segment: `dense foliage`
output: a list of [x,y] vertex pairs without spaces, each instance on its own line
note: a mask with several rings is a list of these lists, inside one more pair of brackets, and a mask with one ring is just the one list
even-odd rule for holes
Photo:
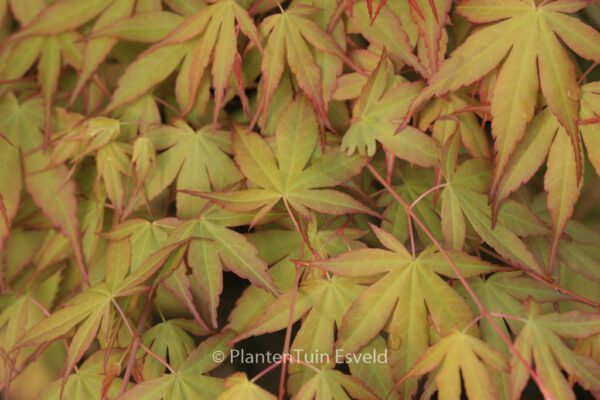
[[0,0],[0,385],[3,399],[256,399],[340,400],[351,399],[570,399],[600,396],[600,73],[600,5],[589,0]]

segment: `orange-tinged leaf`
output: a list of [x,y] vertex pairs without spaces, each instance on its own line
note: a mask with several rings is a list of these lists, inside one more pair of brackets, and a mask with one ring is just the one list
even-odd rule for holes
[[420,376],[433,370],[439,366],[435,379],[437,386],[440,400],[459,399],[461,394],[460,373],[463,377],[467,397],[474,399],[482,398],[490,399],[499,398],[492,384],[490,367],[496,370],[508,370],[508,365],[502,354],[495,350],[484,342],[463,332],[455,332],[443,338],[428,349],[409,374],[413,376]]
[[[574,311],[562,314],[556,313],[542,314],[538,303],[527,302],[527,317],[524,326],[516,340],[515,346],[528,362],[535,361],[535,369],[551,395],[557,398],[575,399],[575,395],[561,370],[565,370],[571,378],[575,379],[585,388],[595,392],[600,391],[600,367],[590,359],[576,354],[567,346],[561,338],[581,338],[596,334],[600,331],[600,321],[597,315]],[[526,383],[529,374],[520,360],[514,354],[511,361],[511,399],[519,399]]]
[[245,373],[234,373],[225,379],[225,384],[226,390],[220,394],[217,400],[234,400],[243,398],[249,400],[274,400],[277,398],[253,382],[249,381]]
[[363,1],[359,1],[354,7],[354,11],[350,19],[351,23],[355,24],[361,34],[370,41],[386,49],[394,59],[399,62],[405,62],[414,68],[422,77],[427,77],[428,73],[424,66],[419,61],[417,56],[413,54],[413,47],[410,45],[408,36],[398,15],[391,10],[389,6],[382,8],[374,21],[371,20],[366,5]]
[[258,111],[266,113],[286,65],[285,61],[296,78],[301,89],[313,104],[322,123],[326,121],[328,106],[324,100],[321,68],[317,64],[310,45],[314,46],[319,51],[332,53],[339,57],[343,57],[343,53],[329,34],[303,15],[302,7],[293,7],[279,14],[272,15],[264,20],[260,27],[261,33],[268,38],[261,67],[262,76],[261,81],[262,88],[260,96]]
[[428,69],[431,73],[435,73],[441,61],[440,58],[446,53],[446,42],[441,38],[445,32],[445,28],[452,2],[448,0],[414,0],[422,11],[421,15],[412,7],[412,17],[418,28],[420,36],[420,43],[425,45],[427,49],[427,55]]
[[506,169],[503,173],[496,191],[492,191],[491,197],[493,201],[494,209],[496,215],[501,204],[508,196],[531,178],[539,168],[545,160],[556,133],[560,126],[548,108],[537,115],[529,127],[522,142],[516,148],[515,152],[509,161]]
[[531,11],[531,5],[525,1],[517,0],[463,0],[459,6],[460,13],[471,22],[478,23],[486,23],[493,22],[509,18],[526,13]]
[[0,137],[0,251],[4,246],[4,241],[11,231],[11,223],[17,212],[22,184],[21,167],[21,162],[18,149],[13,145]]
[[[600,175],[600,126],[598,123],[592,124],[580,124],[579,127],[587,153],[589,160],[598,175]],[[595,82],[583,86],[582,91],[580,117],[583,120],[593,118],[597,118],[600,114],[600,110],[597,105],[600,92],[599,84]]]
[[522,139],[525,134],[527,125],[533,116],[535,107],[537,101],[538,83],[536,56],[536,49],[538,45],[536,25],[530,24],[520,34],[526,38],[515,43],[499,74],[494,88],[493,99],[491,108],[492,116],[492,131],[495,140],[494,145],[496,151],[494,177],[494,187],[506,168],[509,158],[514,151],[515,147]]
[[305,97],[303,97],[289,105],[281,116],[276,129],[277,148],[276,149],[282,183],[284,187],[291,186],[302,174],[304,168],[315,149],[317,138],[318,126],[316,116],[310,104]]
[[87,319],[94,311],[103,310],[105,306],[110,303],[110,294],[107,290],[106,285],[101,285],[85,290],[70,300],[66,307],[50,315],[31,328],[19,341],[18,346],[25,346],[38,345],[44,342],[51,341],[65,334],[79,323]]
[[553,239],[555,247],[567,223],[574,211],[574,207],[579,197],[581,185],[578,181],[576,159],[574,155],[575,152],[580,153],[580,148],[574,151],[571,145],[571,141],[562,126],[557,132],[549,152],[548,159],[548,168],[545,175],[544,183],[544,187],[547,193],[547,205],[553,220]]
[[[75,99],[85,84],[96,70],[102,61],[104,61],[109,52],[118,41],[113,38],[93,38],[86,43],[84,51],[83,64],[75,87],[71,95],[71,102]],[[105,10],[95,23],[91,33],[96,32],[117,19],[127,17],[133,10],[134,4],[134,0],[126,0],[124,1],[113,1],[111,5]]]
[[20,31],[11,37],[15,40],[34,35],[47,35],[61,33],[80,26],[94,18],[111,4],[114,0],[92,0],[83,2],[76,0],[60,0],[47,7],[33,20]]
[[[582,57],[596,62],[600,62],[600,34],[597,30],[575,18],[556,12],[558,13],[544,13],[544,19],[566,45]],[[548,8],[560,2],[553,2]],[[559,10],[565,12],[576,12],[568,10]]]
[[113,21],[105,26],[97,29],[92,33],[92,37],[97,38],[108,36],[130,41],[154,43],[162,39],[183,22],[183,18],[179,15],[168,11],[156,11],[154,12],[148,12],[137,14],[127,18],[123,18]]
[[344,374],[338,370],[330,369],[321,369],[308,381],[301,388],[294,398],[296,400],[331,399],[341,399],[348,398],[348,395],[358,399],[373,400],[378,399],[361,381],[354,377]]
[[56,228],[60,229],[63,234],[68,238],[83,279],[87,281],[87,272],[84,264],[80,237],[79,224],[76,214],[77,210],[77,203],[75,195],[75,184],[70,178],[67,168],[63,165],[52,167],[49,155],[41,151],[36,151],[25,158],[24,163],[26,186],[34,201]]
[[[580,91],[576,81],[575,69],[566,52],[561,45],[556,35],[552,32],[544,19],[540,21],[538,58],[540,74],[540,85],[549,106],[559,121],[565,128],[572,142],[573,149],[578,149],[579,143],[579,137],[577,127],[577,123],[579,112],[579,103]],[[578,181],[581,179],[582,171],[581,151],[574,151]]]
[[147,56],[140,58],[133,62],[119,79],[118,86],[112,96],[110,104],[106,108],[112,110],[136,99],[140,97],[171,74],[178,66],[185,54],[186,48],[182,45],[174,45],[172,46],[159,48],[148,53]]

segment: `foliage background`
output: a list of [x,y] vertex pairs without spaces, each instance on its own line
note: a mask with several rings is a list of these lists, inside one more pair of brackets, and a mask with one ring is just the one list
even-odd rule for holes
[[[600,393],[600,239],[598,210],[600,161],[600,7],[590,0],[297,0],[280,2],[267,0],[0,0],[0,385],[3,399],[269,399],[536,398],[592,398]],[[233,347],[252,353],[302,351],[308,354],[389,352],[387,364],[292,363],[261,365],[214,361],[215,352],[229,353]]]

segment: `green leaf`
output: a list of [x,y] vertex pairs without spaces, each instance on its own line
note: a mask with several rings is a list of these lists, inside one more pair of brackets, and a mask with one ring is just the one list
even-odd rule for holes
[[231,151],[230,136],[228,132],[213,129],[207,126],[195,131],[182,121],[177,121],[174,126],[163,126],[151,131],[149,136],[157,150],[163,152],[157,156],[154,172],[149,177],[146,187],[148,197],[153,198],[162,191],[172,182],[176,179],[177,197],[177,207],[178,215],[182,217],[192,217],[198,215],[206,203],[188,195],[183,191],[201,191],[222,190],[243,178],[233,161],[227,156]]
[[[429,317],[441,333],[449,333],[452,329],[465,327],[473,317],[466,303],[431,267],[432,263],[431,254],[423,254],[416,258],[412,258],[405,248],[388,233],[376,228],[375,232],[388,250],[367,249],[348,252],[330,260],[314,261],[310,264],[342,276],[365,277],[386,274],[364,290],[350,307],[343,321],[338,338],[337,347],[345,352],[355,353],[372,340],[384,328],[388,333],[388,346],[398,351],[394,358],[393,365],[402,374],[407,373],[428,347],[428,333]],[[404,385],[405,395],[412,394],[416,389],[416,380],[411,380]],[[481,272],[488,270],[487,266],[481,266]],[[458,263],[459,270],[465,264]],[[377,313],[370,312],[377,308]],[[423,264],[420,257],[424,257]]]
[[[516,340],[515,346],[528,362],[535,362],[535,369],[551,394],[557,398],[575,399],[575,395],[561,371],[566,371],[570,377],[574,379],[586,389],[596,392],[600,389],[600,367],[592,360],[574,353],[561,338],[583,338],[600,332],[600,320],[597,315],[577,312],[541,314],[540,306],[530,301],[527,305],[527,319],[524,326]],[[511,398],[518,398],[528,380],[528,374],[521,361],[513,356],[511,363]]]
[[[375,213],[347,194],[332,190],[325,190],[321,188],[341,184],[360,172],[365,160],[357,156],[351,157],[344,156],[335,150],[327,151],[306,167],[310,156],[315,151],[317,134],[314,113],[303,99],[297,99],[281,117],[274,146],[277,150],[277,158],[268,143],[256,133],[236,132],[233,139],[233,148],[235,159],[243,173],[252,184],[251,188],[239,191],[206,193],[186,191],[186,193],[199,195],[234,211],[249,211],[259,209],[252,224],[256,224],[281,200],[288,202],[296,211],[305,216],[309,215],[308,209],[335,215],[354,213]],[[290,155],[282,152],[298,140],[295,120],[296,112],[305,114],[306,129],[303,133],[303,145],[301,149],[295,149],[292,160],[284,161]]]
[[368,400],[374,400],[378,398],[361,382],[357,379],[353,377],[336,370],[322,369],[309,380],[305,383],[297,394],[292,398],[295,400],[304,400],[325,399],[329,400],[338,399],[349,399],[348,396]]
[[419,376],[430,372],[439,367],[435,376],[435,382],[437,386],[440,399],[461,399],[461,393],[460,375],[462,375],[466,392],[467,398],[497,398],[497,394],[494,390],[491,380],[490,368],[501,371],[508,369],[508,364],[502,354],[498,352],[482,341],[463,332],[456,331],[443,338],[433,346],[429,348],[410,372],[410,376]]
[[226,378],[225,383],[226,390],[218,397],[218,400],[233,400],[241,398],[251,400],[275,400],[276,397],[251,381],[249,381],[245,373],[235,373]]

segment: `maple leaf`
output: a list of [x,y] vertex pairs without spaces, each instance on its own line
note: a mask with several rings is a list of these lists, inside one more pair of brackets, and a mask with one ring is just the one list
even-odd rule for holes
[[235,400],[241,398],[251,400],[274,400],[277,398],[251,381],[249,381],[245,373],[234,373],[225,379],[225,386],[226,390],[220,394],[217,400]]
[[496,224],[492,227],[492,211],[486,195],[482,193],[488,189],[490,172],[488,163],[484,160],[471,159],[466,161],[457,168],[453,173],[451,168],[445,172],[448,185],[442,191],[443,202],[449,202],[446,206],[442,205],[442,229],[448,241],[456,246],[462,246],[465,233],[465,217],[479,236],[495,249],[500,254],[512,262],[525,268],[531,269],[543,274],[544,271],[517,233],[523,236],[547,233],[546,229],[536,217],[525,207],[517,203],[511,203],[510,212],[508,207],[503,210],[503,215],[498,217]]
[[[398,373],[405,374],[429,346],[429,317],[438,332],[442,334],[448,333],[455,327],[463,328],[473,319],[473,315],[463,298],[452,289],[438,274],[451,277],[456,276],[440,255],[428,249],[415,258],[392,236],[379,228],[373,226],[374,232],[386,249],[361,249],[348,252],[329,260],[313,261],[310,264],[338,275],[361,278],[386,274],[361,293],[345,315],[338,337],[337,348],[350,353],[356,352],[373,339],[384,328],[388,333],[388,346],[400,352],[394,357]],[[449,253],[462,273],[466,277],[492,271],[497,268],[461,253]],[[416,382],[413,380],[404,385],[407,397],[416,390]],[[376,313],[368,311],[376,308],[380,311]]]
[[0,370],[3,374],[3,378],[0,379],[0,385],[5,385],[10,374],[15,373],[14,369],[23,367],[33,352],[33,349],[16,349],[15,346],[19,341],[25,332],[44,319],[44,314],[39,306],[49,307],[55,301],[58,287],[61,278],[60,273],[56,273],[46,279],[36,282],[36,287],[31,288],[27,293],[18,296],[13,294],[10,299],[3,298],[4,306],[0,316],[0,350],[5,358],[5,362],[0,365]]
[[[367,4],[363,1],[357,1],[350,18],[352,25],[356,27],[358,31],[372,43],[386,49],[394,60],[399,63],[404,62],[411,66],[423,77],[427,77],[429,74],[418,58],[414,53],[406,27],[402,19],[404,13],[398,13],[391,9],[391,5],[379,7],[379,12],[376,19],[373,20],[369,14]],[[412,0],[409,0],[409,3],[416,3]],[[392,2],[399,6],[399,2]],[[405,9],[406,15],[408,10]]]
[[168,261],[166,260],[181,248],[183,243],[180,242],[166,247],[154,253],[146,259],[142,266],[121,279],[114,286],[110,286],[106,283],[101,283],[83,291],[68,301],[64,308],[60,309],[31,328],[15,345],[18,349],[25,346],[33,346],[52,341],[78,326],[69,347],[64,369],[64,380],[90,346],[99,329],[102,329],[107,333],[112,323],[113,305],[116,298],[126,296],[139,290],[139,285],[143,283]]
[[191,398],[202,400],[212,400],[218,397],[224,390],[224,384],[222,379],[210,376],[209,372],[217,367],[220,363],[215,361],[213,354],[219,352],[227,358],[230,350],[226,343],[232,338],[232,332],[225,332],[206,339],[188,356],[179,369],[173,373],[163,375],[157,378],[147,380],[135,386],[123,394],[119,399],[126,400],[156,400],[176,398],[186,399]]
[[[477,277],[472,278],[468,281],[477,297],[490,313],[495,313],[496,324],[508,338],[511,332],[519,333],[523,326],[522,318],[527,318],[521,303],[529,298],[539,302],[549,303],[566,300],[567,297],[544,284],[525,276],[519,271],[512,272],[498,272],[485,279]],[[506,356],[510,358],[510,350],[490,323],[488,319],[481,319],[479,323],[484,341]],[[504,398],[508,398],[510,391],[508,371],[492,375],[492,380],[498,391],[502,393]],[[472,309],[476,309],[476,305],[472,305]],[[467,297],[466,291],[461,288]],[[511,316],[506,318],[500,316]]]
[[22,181],[21,170],[15,167],[20,166],[20,160],[18,148],[8,142],[8,141],[0,139],[0,206],[0,250],[2,250],[4,245],[4,241],[9,234],[11,229],[11,221],[16,215],[21,191]]
[[[400,394],[394,388],[394,380],[396,376],[390,363],[379,362],[375,363],[353,362],[349,366],[352,375],[363,381],[378,397],[391,400],[397,400],[401,399]],[[366,355],[373,355],[385,354],[388,350],[385,340],[382,336],[377,336],[357,354],[357,357],[369,357]]]
[[374,400],[378,398],[360,381],[356,378],[342,373],[342,372],[332,369],[323,368],[318,370],[318,373],[314,373],[313,377],[304,384],[293,398],[295,400],[314,400],[318,399],[329,400],[350,400],[351,398],[367,400]]
[[190,196],[186,191],[199,191],[222,190],[244,178],[228,155],[231,151],[231,133],[219,130],[214,131],[211,127],[207,126],[195,131],[182,121],[176,121],[173,126],[164,125],[150,131],[148,136],[154,144],[155,149],[162,152],[156,158],[154,172],[149,175],[145,188],[148,198],[153,198],[175,180],[178,192],[176,198],[178,217],[191,217],[197,215],[204,207],[206,203]]
[[323,188],[334,186],[347,181],[362,170],[365,160],[359,157],[346,157],[336,148],[326,152],[306,167],[317,146],[317,122],[312,108],[304,98],[300,98],[289,106],[281,117],[278,126],[275,139],[275,155],[267,142],[257,134],[237,131],[233,138],[233,148],[235,159],[242,172],[255,187],[239,191],[204,193],[188,190],[182,192],[204,197],[233,211],[248,211],[260,209],[252,223],[256,224],[281,200],[303,215],[308,216],[310,209],[329,214],[338,215],[358,212],[375,215],[372,211],[347,194],[334,190]]
[[[114,46],[118,44],[120,40],[127,40],[143,42],[157,42],[173,30],[182,22],[183,18],[173,13],[160,11],[160,5],[144,6],[141,0],[115,0],[100,16],[95,22],[87,38],[83,52],[82,62],[75,88],[71,91],[70,104],[74,101],[85,85],[97,72],[98,68],[110,53]],[[151,22],[153,24],[151,28],[147,25]]]
[[[434,173],[430,170],[420,170],[414,169],[408,166],[404,166],[398,175],[400,183],[392,188],[404,199],[409,202],[413,203],[424,193],[432,187],[434,180]],[[404,243],[409,239],[410,235],[408,221],[405,209],[396,201],[390,193],[384,192],[378,200],[378,205],[386,208],[382,214],[386,218],[380,226]],[[436,238],[442,239],[441,225],[439,216],[434,206],[434,201],[432,197],[426,197],[420,199],[413,208],[413,212],[423,221],[427,224],[429,230],[434,234]],[[431,242],[425,233],[418,227],[417,232],[419,239],[425,243]]]
[[475,158],[491,158],[491,154],[487,136],[480,123],[475,112],[469,110],[474,108],[478,105],[464,93],[456,92],[443,97],[433,99],[430,103],[428,103],[420,113],[419,118],[418,127],[421,131],[425,131],[430,128],[433,136],[439,143],[444,144],[455,134],[459,135],[462,143],[469,152]]
[[280,13],[266,17],[259,27],[261,36],[267,38],[261,66],[260,100],[257,109],[257,115],[261,113],[266,114],[274,94],[281,80],[286,63],[295,77],[300,88],[315,107],[320,121],[327,124],[327,104],[324,98],[323,91],[322,72],[315,60],[314,52],[325,52],[336,56],[344,60],[348,60],[344,53],[332,37],[317,24],[308,18],[315,13],[314,8],[300,5],[294,5],[286,10],[280,9]]
[[182,24],[160,41],[140,55],[127,69],[119,80],[117,88],[106,110],[110,111],[140,97],[171,74],[183,60],[176,84],[176,95],[182,114],[189,114],[194,104],[207,67],[212,62],[212,85],[215,91],[215,104],[213,116],[214,123],[223,105],[224,96],[236,59],[239,55],[237,48],[237,36],[236,25],[257,47],[261,46],[257,30],[247,11],[233,0],[220,0],[186,19]]
[[[62,0],[47,6],[44,2],[32,2],[29,6],[22,9],[22,29],[12,35],[5,40],[0,51],[7,54],[3,55],[10,64],[19,59],[18,68],[3,68],[0,72],[2,79],[12,80],[21,78],[38,59],[38,81],[42,89],[42,94],[45,104],[45,120],[46,142],[48,141],[51,128],[51,114],[53,97],[56,93],[63,62],[77,70],[81,68],[82,60],[79,48],[82,35],[75,29],[95,18],[106,10],[110,18],[112,9],[118,8],[130,2],[126,0],[92,0],[84,2],[73,0]],[[108,7],[113,3],[116,7]]]
[[[493,202],[493,212],[497,215],[503,201],[523,184],[529,181],[547,157],[547,168],[544,178],[544,188],[547,194],[546,203],[551,216],[553,228],[553,237],[549,256],[548,267],[552,268],[554,256],[559,246],[559,242],[568,222],[572,216],[582,189],[582,182],[577,179],[576,158],[571,151],[564,152],[564,148],[573,149],[566,131],[547,107],[535,117],[528,129],[525,139],[519,144],[510,160],[505,173],[499,183]],[[594,108],[589,105],[594,92],[594,85],[583,85],[582,90],[582,98],[581,119],[594,114]],[[588,128],[586,124],[580,126],[584,142],[578,140],[578,153],[582,152],[582,143],[586,144],[587,152],[591,161],[595,156],[595,152],[590,134],[594,128]]]
[[414,368],[410,371],[409,375],[417,377],[430,372],[438,368],[434,379],[438,389],[439,399],[444,400],[457,400],[461,398],[461,386],[459,376],[462,376],[468,399],[492,399],[499,398],[498,394],[494,391],[488,366],[496,370],[504,371],[508,370],[508,363],[500,353],[479,339],[461,331],[456,331],[443,338],[427,350],[419,360]]
[[216,327],[217,323],[217,310],[223,285],[222,271],[224,267],[251,282],[257,286],[265,289],[274,294],[278,295],[279,291],[268,272],[266,263],[258,257],[255,249],[244,236],[232,230],[227,228],[228,224],[219,219],[219,214],[211,214],[211,209],[196,219],[189,220],[181,224],[171,235],[170,241],[191,240],[188,247],[186,261],[192,271],[191,284],[197,288],[202,298],[206,303],[212,325]]
[[356,150],[361,154],[373,155],[376,149],[375,140],[383,144],[385,150],[397,157],[423,167],[429,167],[435,165],[439,156],[439,151],[436,141],[413,127],[407,127],[395,135],[395,129],[398,121],[403,118],[411,102],[418,93],[421,85],[407,82],[400,78],[397,78],[386,70],[385,61],[386,52],[384,52],[378,66],[372,73],[366,83],[353,109],[353,121],[342,142],[342,149],[351,154]]
[[[330,280],[322,279],[308,279],[303,281],[296,292],[291,290],[281,295],[264,310],[263,316],[237,337],[235,341],[240,341],[252,336],[256,336],[284,329],[288,326],[290,319],[293,323],[303,318],[302,326],[296,334],[291,348],[292,354],[301,354],[309,357],[316,354],[329,355],[333,360],[334,348],[334,331],[340,328],[343,318],[351,304],[364,288],[349,278],[335,277]],[[293,366],[289,368],[292,375],[290,385],[290,391],[297,392],[299,387],[311,377],[308,369]],[[323,359],[315,359],[313,364],[319,365]],[[292,308],[292,301],[294,301],[294,314],[290,315]]]
[[[258,248],[259,255],[267,264],[271,265],[269,271],[277,285],[284,294],[288,292],[293,288],[295,264],[290,260],[298,259],[308,254],[309,250],[301,237],[293,230],[272,229],[250,234],[246,238]],[[309,224],[307,230],[307,238],[314,250],[323,257],[339,254],[349,249],[365,247],[363,243],[357,240],[364,232],[351,228],[345,228],[341,231],[332,227],[320,227],[314,219]],[[273,294],[257,287],[252,286],[247,288],[239,299],[234,309],[228,317],[228,327],[240,333],[248,331],[259,319],[264,318],[265,310],[277,299]],[[305,273],[304,277],[315,279],[314,275]],[[337,291],[335,287],[331,287],[334,295]],[[321,281],[315,288],[322,284]],[[319,274],[315,278],[320,278]],[[273,245],[274,240],[277,244]]]
[[[144,342],[153,352],[164,360],[168,359],[170,366],[176,370],[183,364],[195,347],[194,339],[186,332],[189,331],[198,336],[204,336],[208,333],[196,326],[194,322],[183,319],[171,319],[155,325],[146,332],[143,337]],[[144,379],[150,379],[155,378],[161,375],[165,372],[165,367],[155,358],[147,355],[144,361],[143,372]]]
[[523,138],[527,124],[533,116],[537,98],[538,86],[540,86],[549,107],[566,131],[572,142],[578,179],[582,172],[582,162],[578,150],[578,134],[577,125],[580,91],[577,85],[574,67],[558,37],[578,54],[584,58],[600,61],[600,49],[594,43],[600,42],[600,34],[580,21],[565,14],[575,12],[585,6],[586,2],[576,2],[572,6],[565,2],[553,2],[537,5],[533,2],[514,0],[504,0],[492,3],[482,0],[464,0],[456,10],[473,23],[490,23],[473,34],[459,47],[452,54],[429,80],[429,84],[416,99],[413,107],[432,96],[438,96],[472,83],[483,77],[502,61],[507,59],[500,68],[494,88],[494,95],[491,103],[492,121],[492,130],[495,140],[496,157],[493,188],[497,184],[517,143]]
[[100,400],[103,393],[110,397],[115,397],[118,393],[121,382],[120,378],[113,379],[107,383],[105,365],[118,365],[119,352],[114,352],[107,354],[102,351],[98,351],[87,358],[74,374],[69,375],[62,389],[60,380],[51,385],[46,395],[48,399],[53,400],[87,398]]
[[129,175],[129,170],[131,147],[127,144],[117,140],[121,133],[119,121],[103,117],[87,119],[79,115],[57,114],[57,120],[64,119],[70,127],[52,136],[51,140],[55,146],[52,155],[52,164],[59,164],[70,160],[73,168],[86,157],[95,153],[97,174],[96,184],[102,179],[107,196],[110,200],[118,217],[123,211]]
[[[565,313],[556,313],[542,314],[539,304],[529,301],[526,305],[527,316],[522,329],[515,342],[515,347],[525,358],[528,363],[535,362],[535,369],[551,394],[557,398],[566,399],[575,399],[575,394],[560,370],[564,370],[583,387],[596,393],[600,390],[600,366],[590,359],[576,354],[565,344],[562,338],[584,338],[600,332],[600,317],[595,314],[590,314],[573,311]],[[511,398],[518,399],[528,380],[529,375],[522,362],[513,356],[511,363],[510,385],[511,389]]]

